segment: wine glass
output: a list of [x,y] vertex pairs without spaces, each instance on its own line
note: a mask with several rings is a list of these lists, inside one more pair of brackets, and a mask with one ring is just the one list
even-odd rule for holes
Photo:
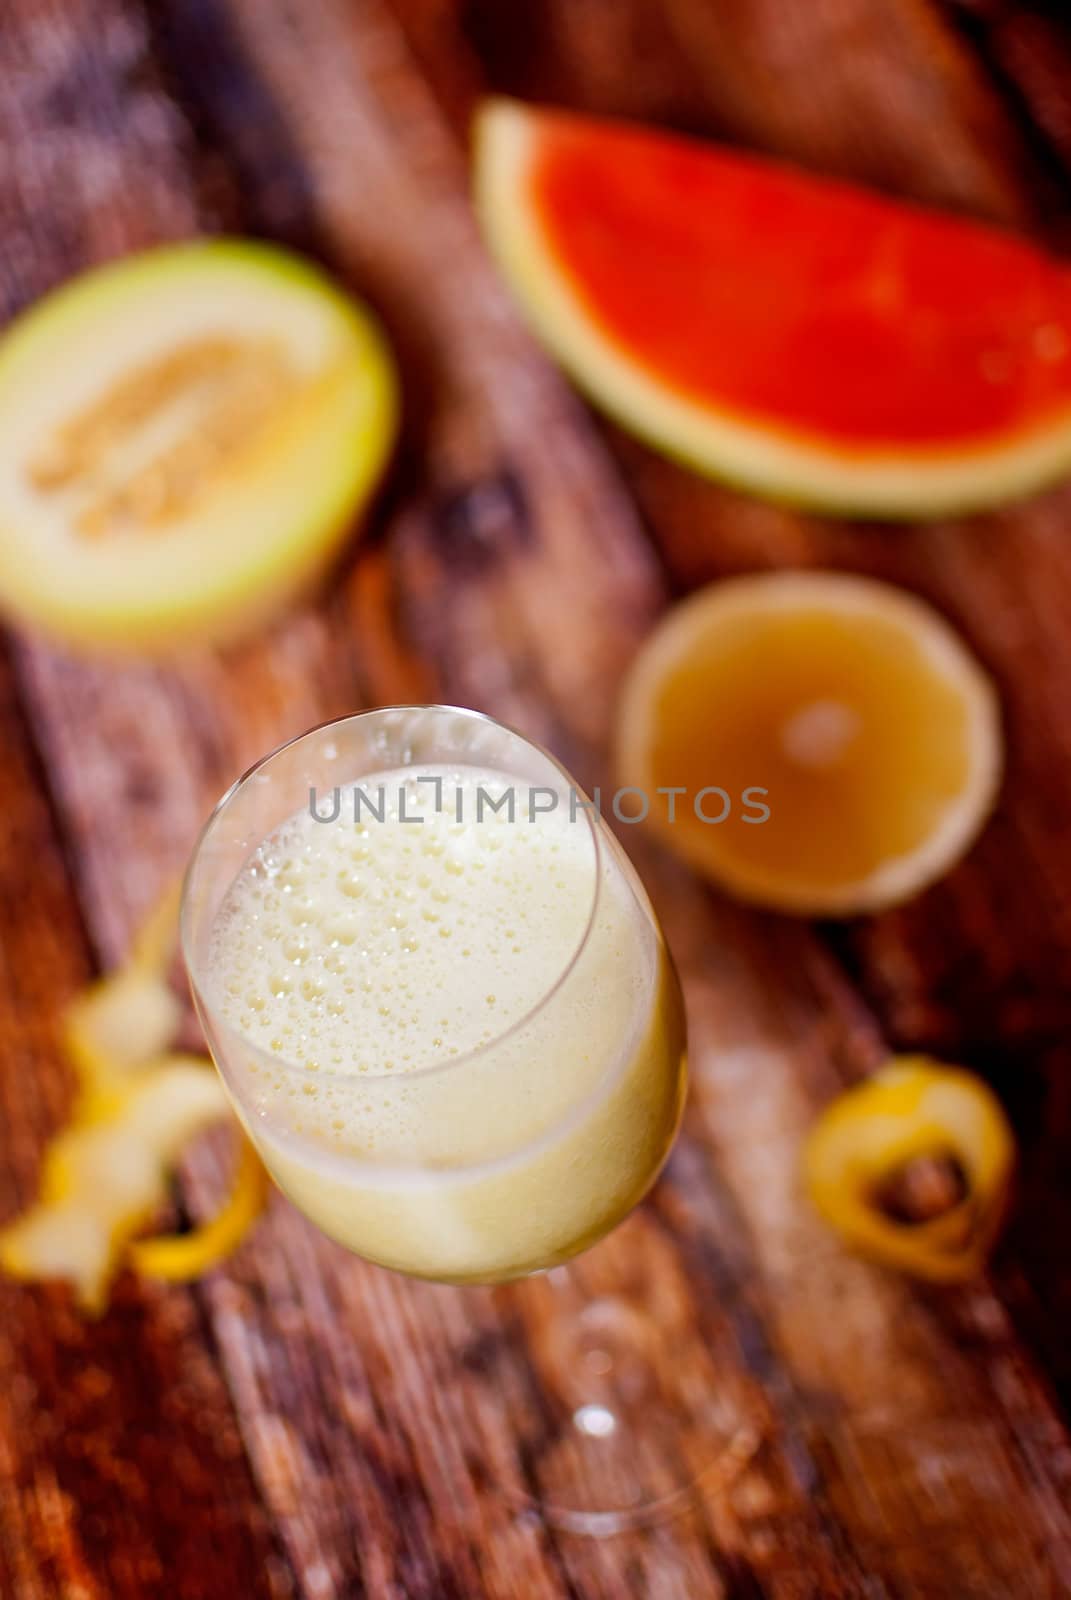
[[685,1031],[679,983],[657,920],[631,864],[592,804],[550,755],[505,726],[475,712],[441,705],[376,709],[318,727],[267,755],[225,794],[202,832],[185,879],[182,941],[196,1008],[234,1107],[278,1185],[320,1229],[361,1257],[409,1275],[452,1284],[510,1285],[495,1293],[500,1315],[522,1319],[545,1412],[557,1420],[530,1499],[552,1521],[580,1531],[612,1531],[661,1516],[696,1476],[669,1441],[682,1424],[680,1396],[666,1396],[651,1346],[658,1323],[634,1294],[605,1289],[590,1297],[568,1262],[614,1229],[653,1185],[675,1139],[685,1094]]

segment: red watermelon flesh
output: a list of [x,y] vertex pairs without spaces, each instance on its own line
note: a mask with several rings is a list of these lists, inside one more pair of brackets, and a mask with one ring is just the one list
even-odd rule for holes
[[543,126],[532,194],[555,253],[597,322],[621,345],[639,352],[665,382],[692,397],[807,434],[830,435],[844,444],[946,446],[950,441],[981,442],[1065,413],[1071,402],[1071,273],[1027,242],[973,222],[897,203],[851,186],[798,174],[763,161],[669,137],[555,117]]
[[986,224],[901,201],[740,152],[630,125],[494,102],[483,112],[476,151],[480,209],[489,241],[537,328],[590,392],[636,431],[706,470],[840,509],[874,508],[915,515],[930,505],[986,503],[1033,486],[1071,465],[1071,269],[1027,240]]

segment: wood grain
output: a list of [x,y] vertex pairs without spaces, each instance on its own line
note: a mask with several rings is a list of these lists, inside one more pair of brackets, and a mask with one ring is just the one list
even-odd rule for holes
[[[1061,862],[1071,790],[1071,753],[1064,714],[1067,606],[1071,600],[1071,561],[1064,536],[1071,500],[1065,485],[1005,512],[960,521],[891,528],[806,517],[703,483],[607,426],[604,431],[664,556],[673,587],[685,589],[729,573],[779,565],[840,567],[870,573],[923,594],[954,621],[998,679],[1008,729],[1010,770],[999,813],[973,856],[938,887],[899,912],[824,934],[826,946],[883,1025],[889,1044],[963,1060],[988,1074],[1015,1110],[1028,1147],[1023,1194],[1001,1287],[1015,1300],[1020,1328],[1041,1352],[1066,1404],[1071,1393],[1067,1344],[1050,1333],[1068,1307],[1058,1244],[1071,1224],[1071,1187],[1061,1149],[1071,1135],[1067,1089],[1071,1004],[1068,880]],[[564,76],[559,45],[569,7],[533,7],[543,21],[522,64],[495,51],[490,4],[454,6],[402,0],[408,27],[427,70],[444,55],[443,9],[459,15],[444,98],[462,125],[482,84],[620,114],[645,115],[667,99],[665,83],[702,83],[705,109],[689,97],[688,127],[806,158],[816,114],[844,153],[835,169],[897,190],[927,201],[953,196],[977,213],[1051,232],[1070,191],[1051,207],[1053,170],[1023,137],[1024,104],[1007,97],[942,13],[918,8],[815,6],[789,29],[799,81],[822,81],[821,97],[802,97],[790,121],[791,95],[754,92],[745,121],[739,118],[740,52],[773,62],[788,52],[772,9],[665,6],[657,41],[649,30],[628,54],[650,7],[630,2],[586,6],[588,50]],[[838,28],[852,35],[851,60],[889,71],[892,12],[897,15],[895,61],[910,95],[872,95],[867,138],[857,136],[855,80],[820,69],[820,53]],[[1002,6],[990,45],[1025,39],[1028,17]],[[1069,36],[1051,16],[1041,34],[1051,68]],[[927,152],[943,136],[942,167],[931,170]],[[1006,157],[994,168],[990,153],[994,138]],[[735,27],[740,36],[725,55],[725,34]],[[482,47],[481,60],[461,42],[465,36]]]
[[[84,1322],[60,1288],[31,1293],[0,1279],[0,1594],[18,1600],[60,1595],[71,1600],[117,1600],[167,1590],[191,1599],[219,1594],[212,1575],[225,1570],[250,1598],[287,1595],[290,1586],[242,1449],[232,1403],[224,1387],[195,1295],[148,1296],[127,1282],[105,1322]],[[3,1133],[0,1206],[5,1217],[33,1196],[41,1145],[65,1113],[70,1087],[57,1047],[58,1012],[90,971],[86,941],[40,768],[36,764],[5,659],[0,687],[0,811],[0,902],[6,910],[0,974],[0,1025],[5,1049],[0,1098]]]
[[[1038,216],[1031,150],[999,92],[939,13],[919,4],[775,7],[602,0],[499,6],[422,0],[170,0],[146,13],[126,2],[26,4],[2,43],[18,92],[2,114],[18,160],[0,194],[8,309],[82,262],[201,228],[269,232],[314,251],[382,310],[402,355],[409,403],[405,444],[374,533],[324,596],[251,645],[158,668],[78,665],[35,640],[19,639],[4,731],[10,810],[42,845],[12,850],[5,930],[14,992],[0,1010],[7,1052],[0,1090],[19,1109],[3,1135],[19,1203],[63,1094],[53,1046],[55,1008],[87,965],[73,886],[99,956],[111,961],[223,784],[262,750],[325,716],[419,695],[481,705],[551,745],[588,785],[604,779],[615,685],[667,590],[743,567],[824,562],[882,572],[941,601],[999,671],[1015,733],[1010,799],[977,856],[916,908],[833,936],[729,907],[629,837],[663,914],[688,992],[695,1088],[685,1133],[664,1184],[608,1247],[674,1367],[761,1433],[761,1450],[728,1489],[656,1529],[603,1543],[566,1538],[514,1510],[557,1444],[533,1391],[531,1327],[505,1316],[500,1295],[414,1285],[366,1266],[328,1243],[282,1201],[236,1260],[187,1295],[128,1286],[104,1324],[84,1328],[57,1291],[0,1290],[42,1348],[0,1344],[13,1375],[0,1410],[0,1556],[16,1595],[396,1596],[406,1600],[739,1596],[1037,1600],[1071,1591],[1068,1438],[1037,1353],[1060,1368],[1057,1243],[1042,1263],[1027,1248],[1046,1195],[1029,1175],[1019,1230],[994,1280],[961,1292],[921,1292],[846,1258],[809,1214],[797,1187],[798,1144],[818,1105],[896,1044],[929,1042],[1031,1086],[1012,1100],[1052,1182],[1070,1112],[1065,1067],[1068,882],[1062,844],[1071,758],[1061,711],[1068,570],[1059,533],[1067,490],[1000,517],[903,534],[801,519],[699,484],[594,423],[527,338],[483,255],[465,199],[464,114],[485,82],[723,134],[1024,224]],[[188,1162],[183,1202],[199,1214],[219,1177],[211,1147]],[[18,1072],[20,1026],[32,1030],[34,1075]],[[850,39],[863,77],[838,65]]]

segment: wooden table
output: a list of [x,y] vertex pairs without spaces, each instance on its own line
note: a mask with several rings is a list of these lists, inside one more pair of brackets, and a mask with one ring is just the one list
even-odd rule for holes
[[[0,1216],[29,1201],[44,1141],[63,1116],[72,1085],[56,1044],[60,1007],[97,968],[113,963],[219,790],[252,758],[311,723],[375,703],[438,698],[484,707],[550,744],[588,784],[603,774],[616,683],[667,594],[740,569],[821,564],[875,573],[928,596],[954,620],[1001,681],[1010,732],[1010,771],[1000,812],[968,862],[907,909],[836,930],[747,913],[701,889],[663,858],[641,857],[687,984],[695,1084],[681,1145],[651,1205],[626,1226],[637,1294],[667,1311],[667,1358],[700,1364],[759,1425],[760,1447],[729,1488],[660,1527],[601,1542],[554,1533],[503,1496],[526,1420],[503,1409],[524,1345],[497,1332],[489,1296],[408,1284],[333,1248],[282,1201],[232,1263],[188,1291],[124,1281],[106,1318],[86,1324],[61,1289],[0,1285],[0,1593],[15,1600],[257,1600],[263,1596],[556,1600],[932,1596],[932,1600],[1050,1600],[1071,1594],[1070,1057],[1071,1000],[1071,488],[993,515],[908,529],[825,523],[706,485],[592,419],[523,331],[478,242],[466,200],[465,126],[474,98],[490,87],[716,135],[1071,243],[1071,40],[1050,11],[985,0],[946,9],[925,0],[137,0],[8,0],[0,30],[0,302],[6,315],[85,263],[198,230],[267,233],[317,255],[382,309],[405,367],[406,445],[369,537],[336,574],[328,592],[249,645],[164,667],[84,665],[23,634],[8,637],[0,664]],[[845,1257],[801,1200],[798,1144],[820,1104],[892,1049],[925,1049],[985,1071],[1012,1108],[1026,1153],[1018,1210],[988,1279],[961,1291],[923,1290]],[[219,1193],[221,1153],[210,1143],[185,1166],[178,1205],[196,1217]]]

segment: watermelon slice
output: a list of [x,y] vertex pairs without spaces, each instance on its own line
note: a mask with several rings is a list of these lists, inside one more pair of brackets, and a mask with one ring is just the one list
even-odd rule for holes
[[489,244],[537,332],[595,401],[647,441],[698,469],[773,497],[837,512],[908,518],[988,506],[1031,490],[1071,468],[1071,270],[1025,241],[982,224],[900,203],[851,185],[809,176],[762,159],[664,134],[495,100],[481,110],[476,139],[476,200]]

